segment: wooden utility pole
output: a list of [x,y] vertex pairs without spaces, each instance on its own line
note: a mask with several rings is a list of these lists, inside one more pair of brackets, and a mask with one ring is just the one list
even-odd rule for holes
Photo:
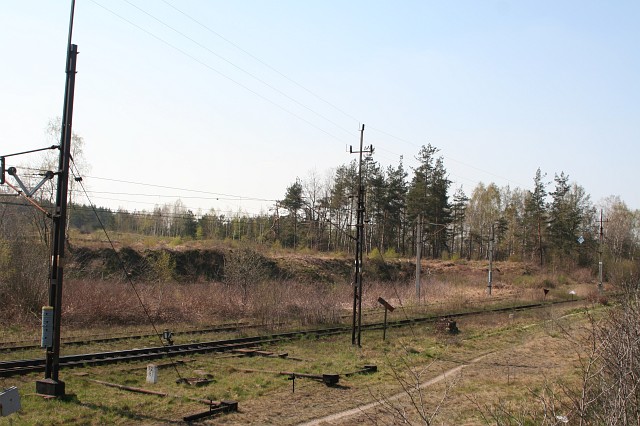
[[75,0],[72,0],[68,38],[68,45],[66,63],[66,74],[65,93],[63,109],[59,163],[57,174],[57,186],[55,210],[53,216],[51,259],[49,282],[49,306],[42,310],[50,311],[53,307],[53,321],[52,336],[45,336],[43,326],[43,345],[46,341],[46,352],[45,379],[36,381],[36,392],[45,395],[60,397],[65,395],[65,383],[59,379],[60,332],[65,242],[66,238],[67,201],[72,126],[73,106],[75,84],[76,62],[78,52],[77,45],[71,45]]

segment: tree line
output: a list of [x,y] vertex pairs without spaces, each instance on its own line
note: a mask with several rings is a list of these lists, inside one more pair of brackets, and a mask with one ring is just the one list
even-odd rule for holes
[[[433,145],[425,145],[416,154],[417,166],[407,171],[401,159],[396,166],[383,167],[370,156],[364,158],[362,167],[365,192],[365,250],[391,256],[413,256],[419,245],[427,258],[448,258],[487,259],[491,249],[494,260],[519,260],[543,264],[560,262],[575,265],[593,264],[600,246],[600,225],[602,225],[606,253],[615,260],[635,259],[639,244],[639,211],[631,211],[619,197],[608,197],[602,205],[607,222],[599,223],[599,212],[584,189],[562,171],[551,180],[539,169],[535,172],[531,189],[480,183],[467,195],[461,186],[452,190],[444,160]],[[211,209],[205,213],[191,211],[180,200],[141,211],[113,210],[70,203],[69,227],[90,233],[103,226],[112,231],[160,237],[208,240],[239,240],[288,248],[351,253],[354,249],[354,242],[358,184],[358,164],[355,160],[338,167],[323,177],[312,171],[305,179],[296,178],[285,190],[283,196],[269,212],[253,215],[240,212],[230,215]],[[0,229],[6,228],[6,212],[12,208],[12,204],[3,204]],[[14,211],[25,213],[25,208],[13,206]]]

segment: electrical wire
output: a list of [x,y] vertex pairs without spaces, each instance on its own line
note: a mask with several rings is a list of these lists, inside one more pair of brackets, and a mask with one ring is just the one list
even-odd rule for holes
[[15,191],[16,191],[17,195],[22,197],[34,207],[39,210],[43,213],[48,217],[51,217],[51,213],[47,211],[41,206],[25,194],[19,189],[14,186],[8,182],[5,181],[5,184]]
[[[123,0],[128,4],[185,38],[216,56],[270,88],[339,128],[349,134],[353,133],[348,130],[278,89],[274,86],[218,54],[203,44],[192,38],[145,10],[127,0]],[[163,0],[168,5],[186,17],[254,59],[280,75],[350,118],[356,119],[353,115],[349,114],[295,81],[242,48],[168,2]],[[205,66],[210,67],[189,54],[139,26],[93,0],[92,2],[159,40]],[[524,186],[505,177],[477,167],[456,159],[447,155],[445,158],[481,172],[520,186]],[[407,139],[399,137],[383,130],[369,126],[373,130],[416,147],[421,146]],[[272,103],[306,122],[313,125],[316,129],[320,130],[339,140],[340,139],[316,126],[294,113],[269,100]],[[213,69],[216,72],[264,99],[264,97],[251,89],[218,71]],[[378,143],[377,148],[400,157],[404,155],[383,148]],[[459,176],[461,178],[478,184],[480,181]],[[392,158],[381,156],[388,160]]]
[[128,0],[122,0],[148,16],[178,34],[190,41],[196,45],[202,48],[256,80],[283,96],[312,113],[332,124],[351,136],[354,133],[339,124],[316,111],[267,82],[224,57],[220,55],[208,47],[190,37],[143,9]]
[[[139,212],[137,211],[131,212],[125,211],[124,213],[129,216],[136,217],[149,217],[163,219],[182,219],[193,218],[204,221],[225,220],[225,221],[229,220],[242,218],[251,219],[269,218],[273,216],[268,214],[250,216],[245,214],[241,215],[236,212],[227,211],[225,212],[217,212],[218,216],[211,217],[211,214],[206,213],[202,215],[189,215],[188,213],[176,214],[168,213],[170,214],[160,213],[156,211],[150,212],[143,211]],[[78,211],[94,211],[93,207],[75,204],[72,204],[73,208]],[[115,215],[122,213],[108,208],[99,207],[94,210],[103,213],[109,213]],[[228,213],[229,217],[224,217],[226,215],[218,213]],[[9,202],[0,202],[0,204],[9,204]],[[23,205],[25,204],[11,203],[17,205]],[[225,219],[220,219],[222,217]]]
[[[76,179],[79,184],[85,193],[85,195],[89,201],[98,222],[117,260],[125,275],[126,279],[133,291],[149,322],[163,347],[167,346],[162,338],[148,309],[142,300],[141,296],[133,282],[131,275],[115,246],[94,205],[90,200],[81,179]],[[180,373],[175,362],[171,361],[171,364],[181,382],[185,380]],[[80,174],[76,175],[72,170],[70,170],[74,177],[77,178]],[[72,161],[72,167],[75,167],[75,163]]]
[[231,77],[223,73],[215,68],[192,55],[186,52],[182,49],[165,40],[159,36],[133,22],[94,0],[89,0],[93,3],[122,20],[159,41],[184,55],[199,64],[255,95],[267,102],[307,124],[330,137],[339,141],[343,141],[343,140],[326,130],[316,125],[310,121],[281,105],[275,101],[261,94]]
[[[308,107],[301,102],[277,88],[273,85],[218,54],[204,44],[185,34],[166,22],[128,0],[123,0],[131,6],[200,47],[223,60],[261,83],[327,121],[349,134],[353,133],[316,111]],[[258,57],[222,35],[169,2],[164,0],[165,4],[196,24],[271,70],[347,117],[356,121],[363,122],[355,117],[296,81]],[[334,135],[289,110],[212,67],[196,58],[183,50],[138,25],[114,11],[99,3],[95,0],[90,1],[117,17],[151,36],[195,61],[208,68],[274,105],[335,139],[341,140]],[[444,158],[480,172],[503,180],[521,187],[525,186],[501,175],[472,165],[445,154]],[[369,126],[370,129],[418,148],[420,145],[376,127]],[[457,176],[461,179],[478,184],[480,180]],[[385,149],[378,144],[378,147],[396,155],[401,155]],[[459,183],[457,180],[451,183]]]
[[209,191],[189,189],[185,188],[154,184],[139,182],[124,180],[109,178],[87,175],[83,178],[88,178],[107,181],[130,184],[144,186],[188,192],[219,196],[224,197],[229,197],[233,200],[244,201],[253,201],[276,202],[279,200],[254,197],[213,192]]
[[[94,0],[90,1],[117,17],[151,36],[193,60],[272,104],[331,137],[337,140],[341,139],[263,95],[223,73],[176,46],[156,35]],[[211,53],[275,91],[346,132],[349,134],[353,133],[314,110],[262,79],[218,54],[211,49],[140,7],[127,0],[122,0],[130,5],[188,40]],[[167,1],[162,1],[176,11],[268,68],[351,119],[357,120],[357,118],[338,107],[297,82],[259,58],[249,52]],[[514,184],[521,187],[525,186],[503,176],[483,169],[446,155],[445,158],[467,167]],[[369,126],[370,129],[415,147],[421,146],[407,139],[375,127]],[[478,184],[480,180],[457,176],[462,179]],[[383,148],[378,144],[378,148],[396,155],[401,155]],[[389,160],[389,157],[382,156]]]
[[[454,158],[448,155],[443,155],[443,158],[450,160],[483,173],[499,178],[507,182],[511,182],[519,186],[524,186],[505,177],[483,169]],[[380,129],[368,125],[368,128],[374,131],[378,132],[387,136],[406,143],[410,145],[419,149],[423,145],[420,145],[408,139],[400,137]],[[476,182],[482,182],[477,180],[467,179]]]
[[223,40],[229,44],[279,75],[300,88],[304,90],[313,96],[336,110],[346,116],[360,123],[360,120],[309,89],[286,75],[277,69],[223,36],[206,25],[181,10],[166,0],[161,0],[166,4],[196,24]]
[[194,196],[174,195],[158,194],[136,193],[119,192],[107,191],[87,191],[88,193],[95,194],[117,195],[121,195],[141,197],[163,197],[167,198],[190,199],[205,200],[228,201],[238,201],[238,198],[212,197],[200,197]]

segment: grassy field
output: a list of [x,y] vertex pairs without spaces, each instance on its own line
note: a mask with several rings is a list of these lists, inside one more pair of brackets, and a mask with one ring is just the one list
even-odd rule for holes
[[[429,416],[438,408],[433,424],[492,424],[504,411],[515,414],[540,410],[540,400],[534,396],[552,384],[578,382],[580,345],[579,338],[588,326],[583,308],[564,305],[523,312],[481,315],[459,320],[459,335],[451,335],[438,330],[432,324],[390,329],[383,343],[381,331],[363,332],[361,348],[352,346],[348,335],[319,339],[307,338],[263,349],[279,353],[289,353],[289,358],[244,357],[235,355],[200,355],[182,359],[176,368],[161,368],[158,384],[145,384],[146,364],[136,363],[62,370],[61,377],[66,383],[68,396],[65,400],[45,400],[35,394],[35,382],[41,375],[0,379],[0,387],[19,386],[23,410],[0,420],[0,425],[103,424],[180,424],[183,416],[205,411],[207,407],[190,399],[235,400],[239,402],[239,412],[209,419],[201,423],[230,425],[253,424],[293,425],[316,420],[332,414],[355,408],[357,414],[337,418],[326,424],[396,424],[401,413],[418,425],[421,414]],[[329,387],[318,381],[301,378],[295,379],[295,393],[289,376],[273,373],[282,371],[317,374],[354,372],[366,364],[378,365],[378,373],[341,376],[338,386]],[[164,397],[133,393],[101,385],[91,380],[97,380],[163,392],[172,396]],[[196,387],[175,383],[178,377],[200,377],[210,373],[214,380],[206,386]],[[443,374],[454,371],[448,377],[413,393],[409,390]],[[366,410],[357,408],[369,403],[376,405]]]
[[[425,261],[422,297],[417,300],[413,281],[375,281],[365,276],[363,323],[381,322],[383,310],[376,299],[381,296],[397,308],[388,319],[393,320],[533,302],[566,300],[574,297],[591,300],[520,312],[490,313],[458,319],[459,334],[452,336],[433,323],[390,329],[383,343],[381,331],[363,331],[361,347],[352,346],[350,335],[301,339],[261,349],[277,353],[287,353],[289,357],[247,357],[236,354],[197,355],[178,360],[177,366],[161,367],[157,384],[146,384],[146,363],[124,363],[108,366],[62,369],[68,396],[62,400],[46,400],[35,394],[35,383],[43,374],[0,379],[0,389],[18,386],[22,401],[22,411],[0,419],[0,425],[27,425],[182,424],[182,417],[208,410],[198,399],[239,401],[239,411],[205,420],[203,424],[245,425],[350,424],[430,424],[495,424],[509,418],[538,418],[545,396],[559,387],[580,384],[580,363],[589,324],[585,306],[597,314],[607,307],[591,304],[604,299],[592,296],[595,289],[590,272],[581,268],[569,273],[539,271],[519,262],[497,262],[492,296],[486,296],[486,261]],[[353,290],[348,282],[316,282],[291,279],[238,282],[201,281],[189,283],[170,281],[139,282],[73,278],[65,281],[62,337],[153,333],[133,286],[158,330],[168,328],[174,331],[219,323],[239,322],[257,324],[262,328],[211,335],[176,336],[176,343],[226,338],[349,322]],[[0,341],[37,341],[41,330],[37,314],[7,318],[0,328]],[[63,346],[62,355],[159,345],[157,338],[148,338],[82,346]],[[318,381],[276,373],[341,374],[338,386],[328,386]],[[2,360],[44,357],[41,349],[0,354]],[[167,395],[161,397],[108,387],[99,382],[142,388]],[[212,377],[211,383],[198,387],[175,383],[178,378]],[[333,263],[298,262],[296,268],[332,268]],[[379,367],[376,373],[345,375],[369,364]],[[299,276],[325,275],[321,270],[312,269]]]

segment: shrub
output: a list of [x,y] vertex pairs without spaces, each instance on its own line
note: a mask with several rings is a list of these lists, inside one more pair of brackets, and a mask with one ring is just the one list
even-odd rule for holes
[[541,288],[547,288],[549,289],[557,287],[556,286],[556,284],[550,279],[546,278],[542,280]]
[[384,259],[378,248],[372,248],[374,249],[370,251],[367,257],[369,260],[373,261],[384,262]]
[[148,258],[151,268],[152,275],[156,281],[165,282],[173,281],[175,278],[175,274],[176,262],[168,251],[163,250],[158,252],[157,256],[154,258]]
[[268,276],[268,269],[267,262],[263,255],[247,245],[244,245],[229,251],[224,260],[224,280],[229,287],[233,286],[241,291],[241,300],[242,306],[246,308],[249,300],[249,292],[250,288],[265,281]]
[[43,244],[22,240],[12,241],[10,246],[7,241],[0,240],[0,302],[0,319],[13,319],[17,316],[38,312],[46,300],[48,281],[49,266],[47,261],[48,257],[48,248]]
[[385,251],[384,256],[387,259],[396,259],[400,258],[400,256],[396,251],[394,248],[389,248]]

